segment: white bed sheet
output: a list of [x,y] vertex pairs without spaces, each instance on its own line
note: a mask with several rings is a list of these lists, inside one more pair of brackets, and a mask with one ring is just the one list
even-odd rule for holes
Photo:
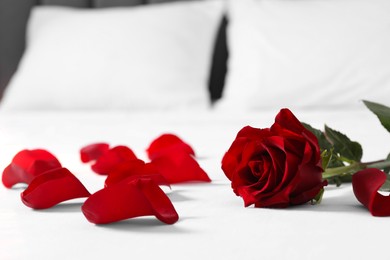
[[[242,200],[233,194],[229,182],[220,168],[220,160],[240,128],[248,124],[257,127],[269,127],[278,111],[272,110],[241,114],[230,114],[213,111],[202,111],[162,113],[82,112],[0,113],[0,167],[2,171],[17,151],[27,148],[45,148],[54,153],[66,168],[70,168],[92,193],[103,187],[104,177],[92,173],[88,165],[80,163],[79,157],[79,147],[97,141],[128,145],[142,158],[146,157],[144,151],[152,139],[165,132],[176,133],[195,148],[200,163],[213,181],[209,184],[189,184],[173,185],[171,190],[165,189],[172,201],[180,217],[175,225],[166,225],[151,217],[137,218],[108,225],[98,226],[87,222],[80,209],[83,200],[77,200],[59,205],[47,210],[30,210],[20,200],[21,188],[8,189],[0,186],[0,259],[225,259],[325,259],[347,257],[351,259],[380,259],[388,255],[387,231],[390,226],[390,218],[375,218],[355,199],[350,184],[339,187],[327,186],[322,204],[317,206],[305,205],[284,209],[266,209],[244,208]],[[390,150],[390,135],[382,127],[374,115],[364,108],[362,103],[362,109],[339,111],[293,111],[299,119],[320,128],[324,123],[347,134],[351,139],[359,141],[363,145],[365,161],[384,158]]]

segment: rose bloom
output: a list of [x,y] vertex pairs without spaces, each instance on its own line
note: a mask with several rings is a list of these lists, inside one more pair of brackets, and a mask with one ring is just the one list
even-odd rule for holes
[[255,205],[255,207],[270,207],[279,208],[306,203],[314,198],[328,182],[322,180],[321,156],[317,138],[300,123],[290,110],[282,109],[276,117],[275,122],[270,128],[260,129],[247,126],[240,130],[231,146],[222,159],[222,169],[229,180],[236,195],[242,197],[246,206]]

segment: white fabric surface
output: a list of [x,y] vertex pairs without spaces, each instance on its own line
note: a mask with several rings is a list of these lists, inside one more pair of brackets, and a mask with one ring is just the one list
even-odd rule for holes
[[222,0],[181,2],[126,8],[115,8],[94,10],[76,9],[61,7],[36,7],[32,12],[28,27],[27,50],[16,73],[6,91],[2,109],[8,110],[79,109],[123,109],[136,110],[159,109],[181,109],[207,107],[209,100],[207,86],[216,31],[222,14]]
[[228,39],[229,55],[227,85],[220,105],[225,109],[241,109],[276,108],[284,105],[291,108],[336,107],[359,107],[359,100],[366,99],[381,103],[387,102],[390,95],[390,36],[390,1],[386,0],[300,0],[296,1],[280,0],[229,0],[229,14]]
[[[54,153],[65,167],[69,167],[92,193],[103,187],[104,177],[94,174],[87,165],[81,163],[78,152],[81,146],[98,141],[128,145],[142,158],[146,157],[144,151],[152,139],[165,132],[175,133],[193,146],[198,156],[198,161],[213,181],[209,184],[189,184],[173,185],[171,190],[166,190],[180,217],[175,225],[166,225],[153,218],[146,217],[129,220],[109,225],[97,226],[88,222],[80,211],[82,199],[62,204],[47,210],[30,210],[20,200],[21,187],[9,190],[0,186],[0,259],[201,259],[334,259],[385,259],[388,252],[387,231],[390,226],[390,218],[374,218],[355,198],[349,184],[338,188],[327,186],[322,204],[317,206],[305,205],[284,209],[266,209],[244,208],[241,198],[235,196],[227,179],[220,168],[220,160],[230,145],[239,129],[248,124],[257,127],[270,127],[278,110],[265,110],[247,114],[222,113],[215,111],[156,113],[94,112],[0,113],[0,168],[4,169],[17,151],[26,148],[45,148]],[[300,120],[319,128],[326,124],[347,134],[351,139],[359,141],[363,145],[365,161],[384,158],[389,151],[390,135],[382,127],[376,117],[362,106],[360,110],[312,111],[297,110],[293,111]]]

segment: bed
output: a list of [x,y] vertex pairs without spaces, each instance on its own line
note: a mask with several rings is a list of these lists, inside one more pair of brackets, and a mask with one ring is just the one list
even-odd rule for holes
[[[52,152],[92,193],[102,188],[105,177],[93,173],[88,165],[80,162],[79,152],[81,147],[96,142],[106,142],[112,145],[128,145],[142,159],[147,160],[145,149],[153,139],[164,133],[175,133],[194,148],[198,162],[213,182],[176,184],[164,189],[179,214],[179,221],[173,225],[166,225],[151,217],[136,218],[105,225],[95,225],[88,222],[80,211],[84,199],[76,199],[45,210],[33,210],[23,205],[19,197],[24,185],[8,189],[0,187],[0,259],[79,259],[83,258],[188,259],[277,259],[382,258],[387,255],[386,228],[390,219],[374,217],[354,198],[351,183],[327,185],[321,205],[306,204],[282,209],[244,207],[242,199],[234,194],[221,167],[222,158],[241,128],[247,125],[260,128],[270,127],[282,107],[289,107],[300,120],[321,129],[325,124],[346,134],[353,140],[359,141],[364,149],[363,161],[372,161],[386,157],[389,152],[390,135],[360,100],[365,99],[389,105],[390,90],[389,37],[384,32],[390,28],[389,5],[386,0],[364,1],[320,1],[252,0],[228,1],[210,0],[155,4],[150,6],[100,9],[95,11],[54,7],[35,8],[28,26],[27,50],[2,102],[0,116],[1,169],[5,168],[17,152],[23,149],[43,148]],[[90,29],[95,22],[104,29],[104,21],[119,28],[124,23],[117,23],[115,19],[136,19],[147,27],[150,15],[160,18],[159,27],[148,27],[153,34],[145,36],[127,24],[126,28],[140,39],[151,39],[167,46],[188,46],[187,50],[161,63],[155,68],[139,58],[134,63],[147,66],[148,72],[128,87],[128,92],[117,91],[129,80],[128,70],[116,72],[132,63],[123,61],[116,51],[109,41],[96,32],[85,37],[78,35],[78,44],[88,44],[87,39],[99,39],[104,45],[90,47],[91,55],[86,68],[76,46],[69,47],[74,40],[65,42],[72,35],[82,32],[80,22]],[[211,107],[215,100],[209,91],[210,70],[216,63],[221,70],[228,68],[222,98]],[[159,32],[179,34],[170,22],[179,17],[192,26],[189,34],[176,45],[155,36]],[[183,61],[198,54],[199,49],[192,49],[193,35],[198,33],[207,40],[198,48],[206,54],[183,69]],[[91,63],[105,49],[111,55],[102,58],[109,67],[101,68]],[[221,25],[227,26],[227,41],[229,48],[229,60],[226,65],[226,42],[216,42],[226,34]],[[183,77],[166,79],[171,70],[179,71]],[[63,64],[77,60],[81,65],[73,70]],[[176,87],[182,83],[193,86],[183,93]],[[215,46],[225,54],[215,62]],[[53,89],[52,84],[60,79],[65,85]],[[106,75],[115,72],[116,81],[108,81]],[[84,75],[93,75],[92,86],[85,80]],[[59,35],[52,34],[58,29],[49,25],[62,26]],[[63,54],[78,54],[67,61]],[[110,40],[124,35],[112,33]],[[60,57],[64,60],[61,64],[52,64]],[[43,51],[51,52],[41,60]],[[265,71],[260,78],[255,71]],[[345,94],[333,95],[337,89]],[[199,17],[207,22],[200,24]],[[324,18],[331,16],[331,23]]]

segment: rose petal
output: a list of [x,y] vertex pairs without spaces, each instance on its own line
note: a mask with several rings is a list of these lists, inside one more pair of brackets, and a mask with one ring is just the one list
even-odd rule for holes
[[[133,175],[123,179],[123,180],[120,181],[131,181],[140,179],[145,180],[150,180],[154,181],[157,185],[162,186],[166,186],[170,188],[172,188],[171,187],[167,180],[160,174],[149,174],[147,175]],[[113,185],[114,184],[110,184],[108,185]],[[107,185],[105,186],[106,188],[107,186]]]
[[3,172],[2,181],[5,187],[10,188],[14,185],[18,183],[24,183],[29,184],[34,178],[40,174],[49,170],[61,167],[61,164],[55,156],[49,152],[45,150],[41,149],[35,149],[33,150],[23,150],[17,153],[12,160],[11,164],[7,166]]
[[[286,108],[282,109],[281,109],[279,113],[276,115],[275,119],[275,123],[280,125],[282,128],[291,130],[292,131],[296,133],[301,133],[305,128],[290,110]],[[272,132],[272,128],[271,126],[271,130]]]
[[311,146],[315,151],[315,160],[318,161],[320,160],[320,148],[318,144],[318,141],[314,134],[305,128],[302,124],[289,109],[281,109],[279,113],[277,115],[275,119],[275,122],[273,126],[271,126],[271,132],[272,130],[273,132],[274,128],[279,128],[292,131],[304,137],[310,142]]
[[88,197],[90,194],[79,180],[66,168],[58,168],[46,172],[34,178],[26,190],[21,193],[22,202],[28,207],[36,209],[44,209],[49,208],[61,202],[68,200],[77,198]]
[[151,163],[158,171],[158,173],[165,177],[165,178],[170,184],[178,183],[194,181],[211,182],[211,180],[208,176],[206,172],[201,168],[194,158],[190,155],[184,153],[174,154],[168,154],[159,157],[151,161]]
[[166,179],[162,175],[158,173],[157,169],[152,165],[141,160],[135,159],[136,160],[127,161],[120,164],[112,171],[110,172],[105,181],[105,185],[106,187],[124,180],[124,179],[131,178],[135,179],[138,178],[148,178],[152,179],[159,185],[163,185],[170,186]]
[[145,162],[139,159],[133,159],[135,160],[131,160],[123,162],[117,165],[116,165],[114,169],[110,171],[105,181],[105,186],[108,186],[112,184],[120,182],[120,181],[133,175],[139,175],[144,173],[147,174],[154,174],[158,172],[156,171],[153,172],[149,167],[145,168]]
[[256,199],[255,197],[256,202],[254,203],[256,208],[265,208],[263,207],[272,208],[285,208],[291,205],[290,200],[288,195],[290,187],[287,187],[284,192],[273,193],[269,194],[257,194]]
[[239,164],[241,160],[241,153],[247,143],[247,139],[245,138],[237,138],[232,144],[228,151],[224,155],[222,160],[221,167],[226,176],[229,180],[232,180],[235,170]]
[[80,153],[80,157],[82,162],[85,163],[96,160],[105,153],[109,150],[109,145],[106,143],[94,143],[81,148]]
[[254,128],[250,126],[246,126],[241,129],[238,133],[236,138],[233,142],[229,149],[225,154],[223,158],[221,163],[221,167],[227,178],[232,181],[234,172],[235,173],[236,169],[242,160],[241,153],[245,148],[247,144],[255,140],[263,140],[263,139],[271,136],[271,131],[267,128],[264,129]]
[[167,153],[179,153],[183,152],[187,154],[194,155],[196,154],[190,145],[186,143],[177,136],[173,134],[163,134],[154,140],[149,146],[146,151],[147,151],[148,157],[152,160]]
[[93,171],[99,174],[106,175],[110,172],[119,164],[123,162],[132,160],[137,159],[136,155],[134,153],[131,149],[126,146],[117,146],[115,147],[110,149],[105,153],[100,156],[91,167]]
[[309,201],[313,199],[320,191],[324,186],[327,186],[328,182],[322,179],[322,175],[323,171],[321,167],[315,165],[309,164],[305,164],[300,166],[295,177],[295,186],[290,195],[291,199],[291,204],[295,205],[304,203]]
[[262,139],[268,137],[272,135],[269,128],[263,128],[263,129],[251,127],[252,126],[244,126],[237,134],[237,135],[236,139],[242,137],[247,138],[251,140],[255,140]]
[[155,216],[161,221],[167,224],[173,224],[179,219],[178,215],[170,200],[154,181],[149,179],[145,179],[127,180],[126,180],[107,187],[93,194],[87,199],[82,207],[83,214],[84,214],[88,221],[97,224],[105,224],[131,218],[143,216]]
[[386,180],[386,174],[380,170],[375,168],[369,168],[356,173],[352,176],[352,180],[353,190],[355,195],[359,202],[361,202],[370,211],[373,216],[390,216],[390,196],[384,196],[378,192],[379,188],[383,185]]

